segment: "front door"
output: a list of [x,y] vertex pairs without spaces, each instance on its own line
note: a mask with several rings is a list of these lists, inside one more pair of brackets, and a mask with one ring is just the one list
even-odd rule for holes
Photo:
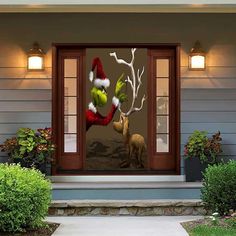
[[54,139],[57,147],[53,169],[53,174],[71,174],[76,175],[89,174],[179,174],[179,88],[178,59],[178,46],[148,45],[65,45],[55,44],[53,48],[53,124]]

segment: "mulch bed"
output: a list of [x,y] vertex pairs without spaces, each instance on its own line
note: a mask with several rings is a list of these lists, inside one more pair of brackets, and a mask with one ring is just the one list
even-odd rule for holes
[[0,232],[0,235],[3,236],[51,236],[59,226],[60,224],[55,223],[51,223],[47,222],[48,227],[44,228],[41,228],[36,230],[34,229],[35,230],[30,229],[25,232],[19,233],[12,233]]

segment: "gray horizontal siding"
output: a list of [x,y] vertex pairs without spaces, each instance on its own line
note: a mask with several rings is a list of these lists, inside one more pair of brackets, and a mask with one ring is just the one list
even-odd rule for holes
[[[189,70],[188,66],[183,65],[183,61],[182,59],[181,73],[184,78],[235,78],[236,74],[236,66],[226,66],[228,65],[222,66],[214,66],[208,65],[206,69],[207,70],[199,71],[193,71]],[[188,60],[185,61],[188,63]],[[234,56],[235,58],[235,55]]]
[[[51,68],[47,68],[44,73],[38,72],[29,72],[24,68],[0,68],[0,143],[4,142],[7,138],[10,138],[15,135],[18,129],[24,127],[28,127],[33,129],[51,127]],[[3,162],[7,160],[6,153],[0,152],[0,162]]]
[[236,100],[236,90],[232,88],[230,89],[222,89],[224,88],[218,89],[217,88],[211,89],[200,89],[194,88],[196,89],[191,89],[187,88],[187,89],[182,88],[181,99],[184,100],[220,100],[218,99],[225,100]]
[[0,132],[1,136],[3,134],[15,134],[18,129],[21,128],[28,127],[33,129],[49,127],[51,126],[51,123],[31,123],[31,124],[26,122],[26,123],[9,124],[8,123],[2,124],[0,124]]
[[[205,89],[182,89],[181,100],[182,98],[181,107],[181,128],[182,133],[181,136],[181,154],[183,154],[183,147],[187,140],[189,136],[195,129],[204,130],[208,131],[210,136],[211,135],[219,130],[222,135],[223,150],[222,157],[225,159],[229,159],[229,157],[236,160],[236,89]],[[184,163],[182,160],[181,166],[184,167]]]
[[46,90],[48,89],[18,89],[14,90],[10,89],[4,89],[6,90],[1,89],[0,92],[0,101],[13,101],[17,100],[34,101],[38,101],[38,100],[42,101],[47,100],[45,101],[51,100],[51,91],[50,89]]
[[42,101],[34,100],[36,101],[30,100],[32,101],[27,101],[21,100],[23,101],[18,100],[20,101],[0,101],[0,112],[4,112],[13,111],[13,112],[20,111],[29,111],[36,112],[51,111],[51,101]]
[[222,111],[220,112],[229,111],[236,111],[236,100],[222,100],[219,98],[215,100],[191,100],[185,101],[187,100],[182,101],[181,106],[181,110],[184,111]]
[[[194,132],[194,130],[206,130],[210,133],[213,133],[219,130],[223,133],[234,134],[236,133],[236,122],[234,123],[227,123],[229,122],[222,123],[224,122],[218,123],[206,123],[202,122],[198,123],[190,122],[182,122],[181,125],[181,133],[188,134]],[[226,119],[227,121],[227,116]]]
[[234,66],[208,66],[206,70],[204,71],[192,71],[188,70],[188,67],[182,65],[181,70],[181,87],[189,89],[189,88],[196,89],[229,89],[236,88],[236,67]]
[[[189,78],[187,89],[183,85],[181,92],[181,154],[182,158],[181,165],[181,173],[184,173],[184,159],[183,155],[184,145],[194,130],[206,130],[210,136],[219,130],[221,132],[222,140],[222,148],[223,152],[220,156],[225,160],[236,159],[236,90],[235,86],[236,78],[232,77],[228,79],[215,78],[218,82],[214,84],[212,78],[208,79],[203,77],[197,79]],[[228,86],[227,84],[229,80],[232,86]],[[220,80],[223,84],[219,84]],[[194,88],[195,84],[197,88]],[[219,85],[222,88],[218,88]],[[232,72],[234,72],[233,68]]]
[[[46,67],[44,72],[29,72],[26,67],[16,67],[12,66],[13,64],[12,65],[11,63],[11,67],[7,66],[8,67],[3,67],[3,64],[1,63],[0,72],[1,77],[0,75],[1,80],[3,78],[8,79],[6,78],[15,79],[13,78],[22,79],[27,79],[42,78],[40,79],[47,78],[51,78],[52,67]],[[6,59],[6,55],[1,54],[0,60],[3,59],[5,60],[3,61],[7,61]],[[14,49],[10,50],[13,51],[14,51]]]
[[212,88],[210,89],[219,88],[226,88],[230,89],[232,88],[236,88],[236,77],[232,78],[211,78],[207,77],[199,78],[200,77],[194,78],[182,77],[181,83],[181,87],[184,88],[194,88],[192,89],[198,88],[207,89]]
[[[216,111],[210,111],[212,112],[206,111],[202,111],[195,110],[197,111],[182,111],[181,114],[181,121],[184,122],[206,123],[232,123],[236,122],[236,111],[234,112],[226,111],[228,112]],[[227,116],[227,120],[226,118]]]
[[51,111],[47,112],[34,112],[30,111],[16,112],[10,111],[12,112],[0,112],[0,123],[6,123],[10,124],[11,123],[15,124],[20,123],[30,123],[28,124],[35,123],[50,123],[51,121]]
[[49,78],[1,78],[0,81],[0,88],[3,89],[51,89],[51,79]]

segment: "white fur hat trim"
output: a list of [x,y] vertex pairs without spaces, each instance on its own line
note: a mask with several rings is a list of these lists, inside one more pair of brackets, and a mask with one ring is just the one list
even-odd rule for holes
[[107,78],[103,79],[97,78],[94,80],[94,86],[98,88],[102,86],[106,88],[110,86],[110,80]]
[[116,108],[120,103],[120,102],[118,98],[114,96],[112,99],[112,103]]
[[92,102],[90,102],[88,106],[88,109],[94,113],[97,113],[97,109],[96,108]]

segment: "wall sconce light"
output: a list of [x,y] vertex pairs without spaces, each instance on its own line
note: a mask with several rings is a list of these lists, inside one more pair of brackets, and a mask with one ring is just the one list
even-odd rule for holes
[[40,71],[44,70],[44,53],[42,49],[40,48],[38,43],[36,41],[33,45],[33,48],[30,49],[28,53],[28,57],[27,60],[28,62],[27,67],[29,71]]
[[199,41],[196,41],[196,42],[193,47],[190,51],[189,58],[189,69],[192,70],[205,70],[206,68],[206,54],[201,45]]

